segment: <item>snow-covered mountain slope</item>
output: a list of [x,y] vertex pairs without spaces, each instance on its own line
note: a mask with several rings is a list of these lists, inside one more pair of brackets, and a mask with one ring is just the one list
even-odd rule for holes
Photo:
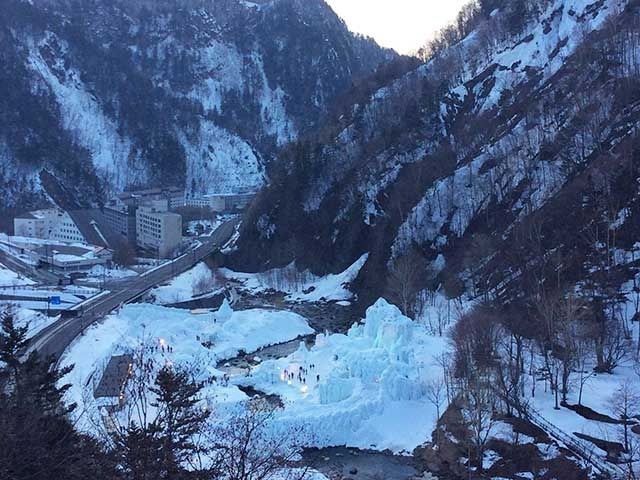
[[[613,188],[618,180],[638,178],[635,163],[640,122],[640,2],[621,0],[537,0],[518,2],[479,2],[496,6],[489,11],[477,10],[471,34],[442,50],[423,65],[393,81],[382,83],[376,91],[344,111],[315,138],[300,144],[280,158],[281,180],[266,192],[245,225],[236,262],[243,267],[261,268],[260,260],[271,266],[296,259],[321,273],[341,270],[365,252],[372,253],[359,279],[360,289],[372,299],[384,290],[390,264],[413,250],[432,263],[431,275],[456,276],[469,284],[474,271],[490,264],[497,270],[491,282],[495,285],[515,277],[513,259],[507,260],[523,226],[542,215],[560,198],[579,209],[586,208],[581,202],[595,189],[617,192],[619,208],[635,203],[637,187]],[[590,223],[584,214],[574,223],[553,216],[556,222],[579,230]],[[558,225],[549,224],[549,249],[572,243],[552,236]],[[242,252],[265,252],[262,258],[243,256]],[[580,235],[573,232],[572,240],[579,242]]]
[[[109,193],[134,185],[184,184],[191,195],[262,186],[266,180],[265,168],[278,149],[309,129],[325,114],[332,99],[349,87],[353,78],[366,75],[396,54],[379,48],[373,41],[353,35],[323,0],[277,0],[253,3],[236,0],[204,1],[119,1],[91,0],[84,2],[6,0],[0,22],[0,107],[0,157],[3,207],[12,208],[30,194],[35,203],[45,198],[38,173],[46,168],[65,193],[63,200],[80,203],[99,202]],[[20,171],[28,181],[14,179],[11,173]]]

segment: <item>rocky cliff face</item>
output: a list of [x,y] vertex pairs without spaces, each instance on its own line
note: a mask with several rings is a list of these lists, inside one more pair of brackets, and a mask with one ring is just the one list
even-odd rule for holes
[[[640,124],[640,9],[638,1],[540,0],[516,2],[480,2],[483,7],[475,13],[471,33],[438,52],[421,66],[363,95],[311,140],[295,145],[282,155],[276,180],[253,208],[245,227],[236,262],[246,268],[285,263],[295,256],[320,273],[344,268],[365,252],[371,253],[357,283],[368,301],[384,291],[390,269],[399,258],[416,252],[426,263],[435,286],[453,278],[475,293],[484,290],[499,294],[511,282],[523,282],[523,266],[558,249],[582,253],[572,266],[576,280],[590,270],[584,259],[597,255],[602,238],[586,240],[593,225],[609,222],[600,232],[617,229],[618,247],[629,254],[634,248],[637,221],[638,131]],[[264,252],[262,257],[242,255],[245,251]]]
[[255,188],[265,184],[265,168],[279,148],[313,127],[326,112],[332,99],[349,87],[353,78],[368,74],[394,54],[361,37],[354,36],[322,0],[223,1],[53,1],[6,0],[0,22],[0,201],[5,210],[19,205],[25,208],[46,201],[49,194],[65,203],[99,203],[107,195],[133,185],[181,184],[193,195],[242,187]]

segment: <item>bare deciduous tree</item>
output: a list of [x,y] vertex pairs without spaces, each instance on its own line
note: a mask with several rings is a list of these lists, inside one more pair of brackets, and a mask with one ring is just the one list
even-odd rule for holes
[[562,402],[566,402],[570,386],[570,379],[577,365],[581,362],[580,355],[587,355],[580,342],[587,338],[588,331],[587,326],[588,309],[586,303],[574,294],[565,294],[558,291],[544,292],[537,297],[536,310],[541,322],[541,327],[537,336],[537,340],[544,362],[544,368],[555,396],[555,409],[559,408],[560,394]]
[[426,263],[424,258],[417,250],[412,248],[406,253],[396,258],[390,270],[387,288],[392,301],[398,305],[404,315],[410,316],[414,316],[414,305],[417,293],[420,291],[420,284],[426,273]]
[[123,239],[117,246],[114,252],[113,257],[113,261],[118,265],[123,267],[127,267],[132,265],[135,263],[136,251],[134,247],[127,241]]
[[269,480],[277,474],[284,480],[303,480],[307,475],[309,468],[291,469],[299,454],[299,446],[308,437],[302,429],[291,429],[280,435],[274,435],[273,429],[275,409],[265,400],[249,401],[233,415],[230,421],[213,425],[206,435],[213,448],[214,453],[213,460],[214,468],[220,478],[231,480]]
[[482,472],[483,457],[487,442],[496,424],[495,413],[496,409],[495,401],[496,397],[495,393],[486,379],[480,378],[476,378],[466,383],[463,404],[463,414],[467,427],[470,432],[470,445],[477,468]]
[[511,331],[504,328],[499,336],[498,345],[499,359],[496,363],[495,381],[494,384],[496,389],[500,394],[501,399],[504,403],[507,415],[512,415],[514,410],[520,414],[524,409],[526,402],[524,398],[524,364],[525,338],[516,331]]
[[578,405],[582,405],[582,398],[584,387],[589,380],[595,376],[595,372],[590,364],[591,342],[588,338],[579,338],[576,343],[576,367],[579,377]]
[[[434,406],[436,410],[436,416],[437,418],[436,423],[439,421],[441,414],[440,410],[446,399],[446,388],[444,379],[441,377],[437,377],[427,382],[425,393],[427,398]],[[439,428],[436,428],[436,444],[439,444],[438,437]]]
[[640,413],[640,394],[632,383],[628,380],[621,383],[611,398],[614,413],[621,421],[622,438],[625,451],[628,451],[630,446],[630,430],[632,422],[630,420],[635,416]]

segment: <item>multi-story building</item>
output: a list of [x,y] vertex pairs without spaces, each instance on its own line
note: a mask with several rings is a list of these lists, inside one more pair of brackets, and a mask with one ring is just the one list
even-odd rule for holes
[[155,201],[166,200],[169,211],[185,205],[185,195],[184,190],[177,187],[170,187],[166,188],[157,188],[125,192],[118,196],[116,199],[128,206],[138,207],[141,206],[146,206]]
[[255,195],[254,193],[239,193],[237,194],[212,194],[208,196],[210,203],[210,208],[215,212],[221,213],[224,212],[231,212],[243,210],[247,207]]
[[166,189],[165,188],[164,193],[169,203],[169,210],[175,210],[176,208],[185,206],[185,190],[177,187],[170,187]]
[[108,202],[104,208],[104,215],[111,229],[118,233],[132,245],[137,245],[137,227],[136,212],[141,207],[149,207],[159,212],[164,212],[172,210],[179,207],[184,206],[184,190],[177,187],[169,187],[162,189],[158,188],[125,192]]
[[14,234],[19,237],[38,238],[44,238],[48,233],[47,223],[41,216],[36,214],[38,212],[27,212],[14,218]]
[[196,207],[203,208],[210,208],[210,202],[208,198],[202,197],[190,197],[185,199],[185,202],[186,206]]
[[226,193],[222,194],[209,194],[199,197],[193,197],[186,199],[186,205],[204,208],[208,208],[215,213],[230,213],[244,210],[249,204],[255,195],[255,193]]
[[152,252],[159,257],[165,258],[170,256],[180,244],[182,240],[182,219],[181,215],[153,207],[147,206],[141,206],[136,211],[136,233],[137,237],[136,242],[139,247]]
[[52,208],[29,212],[18,216],[14,218],[14,234],[18,236],[73,243],[86,242],[85,236],[81,232],[76,223],[68,213],[59,209]]
[[136,207],[127,205],[117,198],[107,203],[104,208],[104,215],[107,222],[112,230],[123,237],[126,241],[132,245],[135,245],[136,241]]

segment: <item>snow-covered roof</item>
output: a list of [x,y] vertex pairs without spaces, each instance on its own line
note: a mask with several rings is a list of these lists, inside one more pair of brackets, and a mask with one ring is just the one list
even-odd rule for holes
[[27,212],[16,216],[15,218],[18,219],[26,219],[28,220],[40,218],[31,213],[32,212]]

